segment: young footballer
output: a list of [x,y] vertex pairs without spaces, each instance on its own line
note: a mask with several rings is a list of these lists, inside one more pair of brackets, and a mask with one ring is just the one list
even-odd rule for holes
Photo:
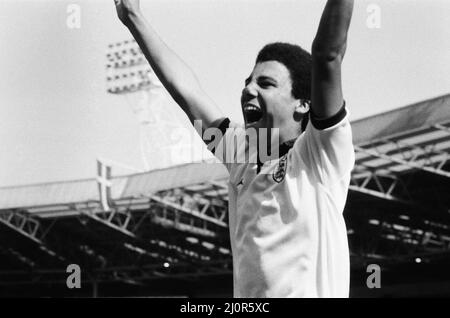
[[[141,13],[139,0],[115,0],[118,17],[133,35],[163,85],[192,121],[201,120],[203,129],[214,128],[223,134],[218,138],[205,138],[210,148],[229,170],[229,226],[233,260],[234,297],[348,297],[350,268],[346,227],[343,215],[354,159],[352,135],[341,85],[341,66],[346,50],[347,36],[354,4],[354,0],[331,0],[327,1],[310,54],[299,46],[285,43],[269,43],[257,55],[255,66],[246,80],[241,99],[241,104],[246,130],[236,130],[237,125],[230,122],[202,88],[192,71],[162,40]],[[237,138],[250,130],[256,131],[257,138]],[[267,160],[261,156],[262,151],[278,155]]]

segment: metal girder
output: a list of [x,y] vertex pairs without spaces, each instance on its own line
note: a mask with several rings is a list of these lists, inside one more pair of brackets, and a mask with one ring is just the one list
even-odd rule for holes
[[72,210],[69,205],[59,204],[55,204],[53,205],[49,205],[33,207],[27,208],[27,212],[31,215],[37,216],[41,219],[54,219],[60,217],[65,217],[77,215],[77,212]]
[[[421,140],[420,142],[411,144],[404,141],[404,136],[401,139],[385,138],[376,142],[376,144],[369,144],[362,146],[354,146],[357,153],[356,168],[352,174],[350,188],[352,190],[388,200],[392,200],[410,204],[412,200],[407,188],[402,180],[401,173],[410,170],[420,170],[444,177],[450,177],[450,172],[443,169],[450,160],[450,155],[444,145],[448,142],[446,137],[442,137],[441,135],[434,136],[440,138],[427,141]],[[435,129],[448,132],[450,128],[440,125],[434,125],[431,129],[430,133]]]
[[[136,251],[139,254],[152,256],[158,254],[160,258],[173,259],[178,262],[181,260],[185,261],[190,259],[193,261],[198,260],[203,262],[206,258],[210,258],[205,251],[200,251],[196,252],[175,242],[166,241],[163,239],[156,240],[151,238],[143,237],[138,233],[138,229],[146,218],[150,219],[151,223],[159,224],[165,226],[169,226],[176,229],[188,231],[197,228],[192,224],[187,223],[183,224],[180,219],[178,210],[171,208],[172,214],[167,213],[168,207],[162,204],[151,204],[146,210],[138,211],[132,211],[130,207],[126,208],[123,201],[120,208],[112,206],[109,211],[102,211],[98,204],[77,204],[75,208],[81,215],[85,216],[89,219],[104,225],[113,230],[125,235],[131,239],[137,246],[127,243],[124,245],[127,249]],[[194,231],[194,234],[205,236],[205,231]],[[210,230],[209,236],[213,236],[217,235],[215,231]],[[140,200],[140,205],[142,205],[142,200]]]
[[112,229],[120,232],[130,237],[135,238],[135,234],[138,229],[146,218],[151,218],[151,222],[175,228],[181,231],[188,232],[204,236],[216,236],[216,227],[227,229],[227,225],[226,221],[227,213],[226,205],[224,201],[219,199],[214,200],[208,199],[197,193],[189,193],[189,190],[179,189],[174,189],[147,196],[143,196],[138,198],[123,199],[117,204],[113,204],[109,211],[104,211],[97,202],[91,202],[74,204],[72,207],[82,215],[103,224]]
[[188,218],[182,218],[179,210],[165,206],[156,207],[151,221],[164,227],[169,227],[183,232],[201,236],[204,237],[216,237],[217,233],[213,230],[208,228],[207,223],[203,220],[196,220],[192,217]]
[[125,207],[117,208],[113,207],[108,211],[103,211],[98,204],[75,204],[74,207],[79,213],[114,230],[126,235],[132,238],[136,238],[135,233],[144,220],[151,211],[149,210],[139,213],[133,213],[129,208]]
[[[0,212],[0,223],[11,229],[37,245],[42,253],[43,252],[53,260],[64,261],[65,259],[46,244],[44,240],[56,221],[55,218],[48,226],[44,226],[41,221],[32,216],[25,211],[5,210]],[[9,252],[16,258],[23,263],[27,263],[29,265],[34,266],[35,262],[22,252],[11,248],[8,248]]]
[[24,236],[34,241],[39,244],[43,244],[37,237],[40,226],[40,222],[28,215],[23,212],[13,211],[0,211],[0,222]]
[[380,172],[367,170],[358,175],[352,174],[349,189],[353,191],[359,192],[387,200],[401,202],[407,204],[411,204],[411,198],[406,187],[400,178],[397,176],[389,174],[381,174]]
[[445,132],[449,134],[450,136],[450,128],[446,126],[438,124],[437,124],[433,126],[435,128]]
[[178,189],[180,193],[174,196],[172,192],[168,192],[152,195],[149,197],[154,201],[161,204],[193,217],[202,220],[206,228],[207,223],[211,223],[223,228],[227,228],[227,223],[225,222],[226,214],[226,207],[219,207],[211,204],[210,200],[205,199],[200,196],[183,195],[182,190]]
[[[367,149],[359,146],[355,146],[355,149],[360,152],[376,158],[380,158],[392,163],[406,166],[412,169],[418,169],[432,173],[449,178],[450,178],[450,172],[443,170],[444,165],[449,161],[450,155],[446,152],[442,152],[437,150],[432,147],[428,147],[428,149],[423,148],[416,145],[406,145],[404,142],[385,140],[394,145],[399,155],[396,156],[392,155],[388,155],[380,151],[376,148]],[[405,153],[405,146],[415,151],[408,159]],[[419,155],[425,158],[423,159],[419,159]]]
[[8,210],[0,211],[0,222],[6,226],[38,244],[44,245],[43,239],[54,224],[53,221],[48,227],[44,227],[40,221],[27,213],[26,211]]
[[192,193],[200,194],[209,200],[221,201],[224,202],[228,201],[228,188],[227,183],[222,180],[218,180],[216,181],[211,181],[207,183],[200,184],[186,187],[184,187],[184,191],[194,192]]

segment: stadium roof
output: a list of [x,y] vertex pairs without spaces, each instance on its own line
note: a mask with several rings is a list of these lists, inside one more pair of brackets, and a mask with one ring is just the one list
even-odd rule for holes
[[357,145],[363,145],[367,143],[399,135],[405,135],[409,132],[419,132],[431,127],[442,124],[447,127],[450,123],[450,94],[428,100],[373,116],[358,120],[352,122],[352,128],[354,132],[354,143]]
[[[450,172],[441,169],[446,164],[450,147],[450,95],[443,96],[352,122],[353,137],[357,152],[357,159],[353,182],[353,190],[360,191],[390,199],[395,199],[391,192],[387,192],[381,189],[368,189],[356,185],[365,180],[376,171],[378,175],[391,175],[413,169],[424,169],[450,178]],[[219,164],[207,164],[193,163],[127,176],[112,178],[112,200],[118,200],[133,197],[138,197],[160,191],[193,185],[213,180],[224,180],[227,176],[226,169]],[[26,208],[91,201],[98,201],[98,187],[96,179],[90,179],[21,186],[5,187],[0,187],[0,209]]]
[[[225,168],[220,164],[209,164],[193,163],[137,174],[112,178],[112,187],[111,200],[119,200],[134,197],[139,197],[160,191],[172,189],[205,182],[212,180],[225,180],[228,174]],[[56,205],[71,204],[81,202],[93,202],[99,200],[99,193],[97,179],[87,179],[85,180],[80,180],[60,182],[55,182],[31,185],[6,187],[0,187],[0,209],[28,208],[32,208]]]

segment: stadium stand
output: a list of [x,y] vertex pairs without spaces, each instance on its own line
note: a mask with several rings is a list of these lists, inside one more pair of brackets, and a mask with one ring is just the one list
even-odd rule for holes
[[[0,188],[0,296],[152,296],[229,297],[232,292],[232,264],[227,222],[227,171],[219,164],[192,163],[160,170],[118,177],[82,180]],[[352,122],[356,159],[345,214],[351,253],[352,275],[351,297],[390,297],[450,295],[450,275],[447,271],[450,261],[450,94]],[[82,270],[83,289],[71,290],[66,287],[66,266],[77,263]],[[368,264],[378,264],[381,268],[383,289],[369,289],[366,285]],[[101,199],[99,193],[109,193],[105,201]]]

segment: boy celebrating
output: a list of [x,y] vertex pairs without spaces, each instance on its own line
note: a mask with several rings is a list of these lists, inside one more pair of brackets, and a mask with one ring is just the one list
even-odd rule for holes
[[[350,181],[350,174],[354,164],[354,154],[351,131],[341,87],[341,65],[346,49],[347,36],[354,4],[353,0],[328,0],[310,54],[298,46],[285,43],[271,43],[259,51],[254,68],[246,80],[241,99],[246,131],[253,129],[257,134],[278,156],[273,160],[263,160],[260,141],[256,147],[244,138],[237,138],[230,128],[235,127],[203,90],[192,71],[160,38],[141,14],[138,0],[115,0],[118,16],[133,35],[156,74],[170,94],[192,121],[201,120],[202,128],[219,128],[223,137],[205,141],[229,170],[229,226],[233,260],[234,297],[348,297],[350,268],[346,226],[342,215]],[[243,148],[250,158],[245,162],[237,160]],[[229,147],[235,140],[244,147]],[[262,130],[269,130],[267,135],[259,134]]]

